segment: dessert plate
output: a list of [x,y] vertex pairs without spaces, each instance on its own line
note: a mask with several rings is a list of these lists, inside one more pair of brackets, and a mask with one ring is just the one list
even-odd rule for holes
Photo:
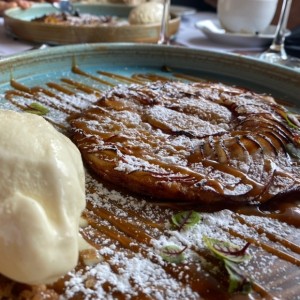
[[[122,24],[122,25],[86,26],[61,25],[55,24],[47,24],[39,22],[31,22],[32,19],[51,13],[57,13],[57,10],[49,4],[34,4],[31,8],[24,10],[17,8],[13,8],[6,11],[4,15],[4,26],[7,33],[22,40],[39,43],[45,43],[54,45],[63,44],[89,43],[102,42],[139,42],[156,43],[159,37],[160,29],[161,24],[137,25]],[[114,4],[86,4],[76,3],[73,7],[82,14],[84,13],[93,15],[116,16],[126,22],[132,7],[130,6]],[[179,17],[174,16],[170,19],[168,28],[170,37],[175,35],[179,29],[180,21]]]
[[[195,26],[200,30],[211,40],[217,43],[230,45],[242,47],[260,47],[268,45],[271,43],[275,33],[276,27],[277,26],[271,25],[263,32],[255,34],[240,33],[236,33],[228,32],[224,29],[220,25],[219,21],[215,20],[211,20],[203,20],[196,23]],[[288,29],[286,32],[286,36],[290,35],[290,31]]]
[[[201,299],[287,299],[294,300],[299,299],[300,245],[299,199],[285,199],[284,203],[275,203],[258,207],[232,207],[225,205],[221,207],[175,204],[129,194],[98,179],[91,171],[86,171],[86,191],[87,207],[84,213],[85,225],[81,230],[82,235],[96,247],[101,257],[101,261],[85,258],[81,258],[79,265],[62,279],[50,286],[32,287],[16,283],[0,276],[0,299],[21,299],[22,294],[35,296],[40,293],[52,300],[58,295],[65,299]],[[210,80],[243,87],[268,95],[272,95],[296,111],[299,107],[300,73],[253,59],[230,54],[177,47],[137,44],[100,43],[93,44],[58,46],[6,58],[0,61],[0,108],[20,111],[40,107],[31,105],[36,102],[48,109],[45,118],[65,134],[69,133],[68,117],[99,100],[104,91],[114,86],[159,80],[177,80],[187,82]],[[241,274],[251,275],[253,289],[248,295],[232,294],[228,291],[228,275],[215,257],[211,255],[203,243],[203,236],[234,243],[240,249],[249,242],[250,261],[242,267]],[[180,231],[170,225],[171,219],[179,212],[189,212],[180,216],[184,219],[192,210],[202,216],[191,229]],[[168,250],[180,259],[183,251],[187,258],[175,263],[165,261],[162,256]],[[86,259],[90,264],[84,265]]]

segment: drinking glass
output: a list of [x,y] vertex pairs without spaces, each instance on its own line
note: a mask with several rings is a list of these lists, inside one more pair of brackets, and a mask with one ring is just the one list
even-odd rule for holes
[[262,53],[259,57],[263,60],[268,62],[282,65],[287,66],[293,68],[300,68],[300,60],[297,58],[288,56],[286,52],[284,47],[285,43],[286,28],[289,15],[292,2],[292,0],[283,0],[279,19],[274,38],[272,43],[268,50]]
[[161,45],[169,45],[170,43],[170,39],[168,35],[168,23],[169,19],[170,3],[172,1],[168,0],[163,0],[163,12],[162,16],[160,33],[158,42],[157,43]]

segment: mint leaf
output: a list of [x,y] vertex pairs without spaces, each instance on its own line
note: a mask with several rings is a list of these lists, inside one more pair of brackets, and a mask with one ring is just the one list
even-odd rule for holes
[[182,249],[175,245],[170,245],[163,247],[161,250],[161,255],[164,260],[171,263],[180,263],[184,261],[185,257],[183,253],[187,247],[182,248]]
[[171,220],[173,224],[179,231],[182,230],[187,230],[191,228],[195,225],[201,221],[201,216],[198,212],[192,211],[185,211],[176,214],[171,217]]
[[38,103],[34,102],[33,102],[29,105],[26,106],[29,108],[25,109],[25,112],[36,114],[42,116],[42,115],[46,115],[49,111],[49,109],[42,105]]
[[240,292],[247,294],[251,292],[252,288],[252,284],[251,279],[239,269],[237,264],[233,262],[226,260],[224,260],[224,264],[227,271],[229,275],[229,287],[228,289],[229,293]]
[[251,291],[252,283],[246,274],[242,272],[238,266],[238,264],[250,259],[250,255],[247,254],[246,251],[250,244],[248,243],[243,247],[241,248],[234,244],[211,238],[204,236],[203,240],[206,246],[211,250],[213,254],[223,262],[226,269],[229,275],[229,286],[228,290],[230,293],[239,292],[248,293]]
[[203,240],[206,246],[213,252],[215,256],[222,260],[228,260],[237,263],[245,262],[245,261],[250,259],[252,257],[246,253],[246,251],[250,244],[248,243],[242,248],[239,247],[229,242],[226,242],[219,240],[207,237],[208,236],[203,236]]

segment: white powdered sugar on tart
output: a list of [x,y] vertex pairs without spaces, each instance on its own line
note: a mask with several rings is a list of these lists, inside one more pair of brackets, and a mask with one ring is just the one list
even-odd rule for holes
[[285,195],[298,191],[300,186],[299,162],[292,153],[300,147],[297,141],[298,131],[287,122],[287,112],[270,97],[253,93],[246,90],[220,84],[206,83],[189,84],[178,82],[156,82],[142,85],[118,86],[107,92],[97,103],[86,110],[83,114],[71,121],[72,129],[72,138],[82,153],[85,160],[93,170],[107,180],[137,193],[159,199],[174,201],[209,203],[218,202],[265,202],[278,195]]

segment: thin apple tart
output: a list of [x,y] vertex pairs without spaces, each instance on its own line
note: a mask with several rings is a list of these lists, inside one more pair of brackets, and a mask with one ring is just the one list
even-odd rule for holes
[[270,96],[255,93],[244,89],[211,82],[184,83],[171,81],[126,85],[119,85],[106,92],[97,103],[70,121],[72,138],[80,150],[86,163],[102,178],[133,192],[169,201],[209,203],[221,201],[255,203],[265,202],[272,198],[300,192],[300,179],[299,158],[300,153],[298,116],[290,113]]

